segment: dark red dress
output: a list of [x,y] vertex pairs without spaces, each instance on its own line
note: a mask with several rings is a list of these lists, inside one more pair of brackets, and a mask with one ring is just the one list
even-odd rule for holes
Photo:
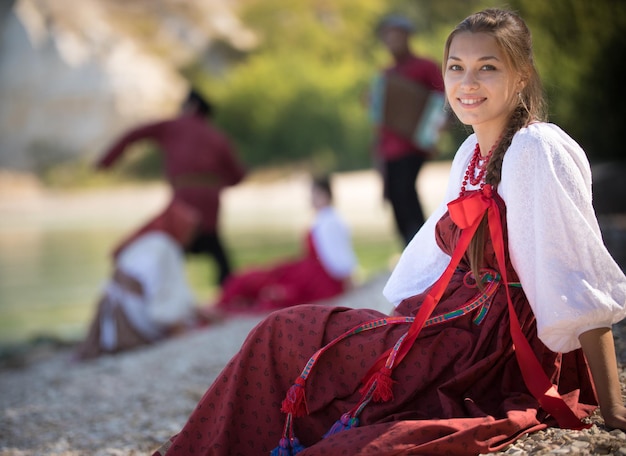
[[[473,311],[424,327],[407,356],[393,371],[393,401],[371,402],[363,410],[357,427],[322,438],[337,419],[361,400],[361,381],[380,354],[392,346],[407,330],[407,324],[395,324],[360,332],[333,346],[321,355],[306,382],[306,402],[309,414],[292,420],[295,434],[306,448],[297,455],[469,455],[499,450],[525,433],[557,424],[539,406],[538,401],[528,392],[513,349],[504,285]],[[315,351],[358,324],[385,316],[373,310],[338,308],[325,306],[305,305],[274,312],[251,332],[237,355],[233,358],[203,397],[181,432],[154,454],[181,455],[266,455],[277,446],[284,430],[285,416],[280,410],[285,394]],[[581,350],[561,354],[550,352],[537,337],[535,318],[521,288],[510,286],[511,297],[524,334],[549,378],[578,417],[588,416],[595,407],[596,401],[588,369]],[[430,320],[460,308],[483,295],[466,278],[469,263],[462,260]],[[445,252],[453,252],[460,232],[446,212],[437,225],[437,242]],[[415,314],[427,292],[402,301],[398,310],[405,315]],[[486,262],[489,268],[496,269],[492,244],[487,241]],[[518,279],[507,258],[509,283]]]

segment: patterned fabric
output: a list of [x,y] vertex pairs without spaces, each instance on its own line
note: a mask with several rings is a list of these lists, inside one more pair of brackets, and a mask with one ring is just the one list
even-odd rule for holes
[[[490,300],[489,311],[476,322],[480,308],[423,328],[411,350],[393,372],[393,401],[379,403],[371,402],[359,415],[359,426],[323,437],[343,413],[359,405],[361,382],[380,355],[392,347],[406,331],[406,325],[396,324],[359,332],[332,345],[321,354],[307,379],[306,392],[307,415],[293,419],[294,434],[305,448],[299,455],[366,455],[443,454],[468,455],[498,450],[525,433],[554,425],[554,421],[542,410],[524,383],[513,348],[509,326],[509,317],[504,287],[500,287]],[[305,305],[274,312],[252,331],[237,354],[206,393],[180,433],[174,437],[166,454],[237,455],[266,454],[276,447],[282,437],[285,416],[280,411],[281,401],[314,353],[354,327],[386,316],[374,310]],[[542,367],[569,407],[581,418],[590,415],[596,404],[587,366],[579,349],[566,354],[550,352],[537,337],[535,320],[522,288],[508,287],[523,332]],[[476,298],[477,290],[465,280],[469,265],[465,257],[455,272],[435,311],[437,315],[450,314]],[[459,239],[459,231],[446,212],[437,225],[437,243],[450,255]],[[401,315],[410,317],[415,315],[425,297],[424,293],[404,300],[397,309]],[[492,243],[486,242],[487,268],[496,268]],[[507,258],[507,276],[510,281],[518,281],[517,277]],[[506,234],[504,211],[502,207],[503,225]]]

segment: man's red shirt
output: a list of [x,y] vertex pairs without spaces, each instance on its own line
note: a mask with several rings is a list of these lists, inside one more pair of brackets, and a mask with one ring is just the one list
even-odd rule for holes
[[[422,84],[434,91],[443,92],[444,88],[443,79],[439,65],[433,61],[418,57],[412,54],[409,54],[385,70],[385,74],[393,73]],[[421,150],[411,142],[411,140],[399,135],[385,126],[380,126],[377,148],[377,155],[385,161],[398,159],[415,153],[420,154],[427,155],[428,151]]]
[[164,156],[164,168],[165,175],[173,190],[173,198],[182,200],[200,212],[202,231],[212,232],[216,230],[220,193],[223,188],[240,182],[245,175],[245,169],[236,157],[234,149],[225,135],[207,121],[204,117],[196,115],[183,115],[177,118],[149,124],[130,131],[115,142],[98,163],[101,168],[109,167],[123,154],[127,146],[136,141],[147,139],[155,141],[160,147]]

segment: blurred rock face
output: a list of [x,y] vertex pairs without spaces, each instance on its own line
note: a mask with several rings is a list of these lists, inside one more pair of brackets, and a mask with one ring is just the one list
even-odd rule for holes
[[57,162],[81,157],[89,159],[100,151],[122,130],[136,123],[174,114],[188,87],[178,69],[196,59],[210,60],[214,66],[224,62],[211,57],[213,42],[243,51],[254,45],[254,36],[243,28],[234,13],[231,1],[221,0],[180,2],[172,0],[147,1],[99,0],[83,0],[76,2],[61,0],[19,0],[0,11],[0,167],[24,171],[40,171]]

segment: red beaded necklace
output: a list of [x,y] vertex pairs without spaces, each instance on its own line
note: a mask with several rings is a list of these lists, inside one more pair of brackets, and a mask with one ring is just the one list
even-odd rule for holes
[[481,191],[485,184],[484,177],[485,177],[486,169],[496,147],[499,143],[499,139],[498,139],[484,158],[482,157],[479,143],[476,143],[475,149],[463,179],[460,194],[462,197],[466,192],[466,187],[468,182],[474,186],[479,185]]

